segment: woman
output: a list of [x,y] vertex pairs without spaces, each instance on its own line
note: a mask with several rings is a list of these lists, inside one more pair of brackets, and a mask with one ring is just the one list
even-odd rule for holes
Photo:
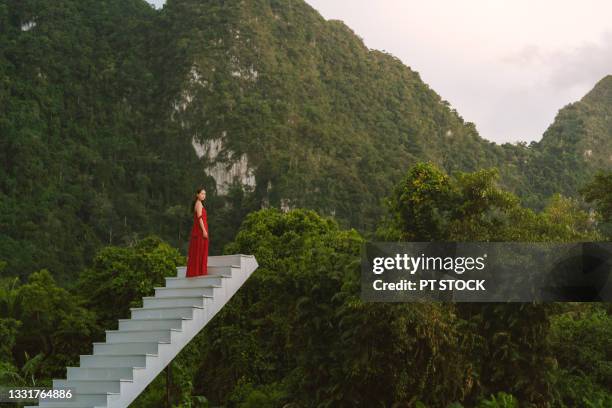
[[192,209],[194,217],[194,221],[190,238],[188,254],[188,260],[186,273],[186,277],[190,277],[208,275],[207,271],[208,249],[209,241],[207,219],[206,211],[202,203],[206,196],[206,192],[204,188],[199,188],[196,193],[192,205]]

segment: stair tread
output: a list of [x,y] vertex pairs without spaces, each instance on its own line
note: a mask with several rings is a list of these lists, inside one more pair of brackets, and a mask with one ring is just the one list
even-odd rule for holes
[[196,299],[204,297],[205,298],[213,298],[213,296],[211,295],[207,295],[201,294],[203,295],[194,295],[184,296],[186,295],[180,296],[166,296],[162,297],[152,296],[146,296],[142,298],[144,299],[179,299],[192,298]]
[[121,393],[115,392],[106,392],[88,393],[80,393],[75,391],[73,394],[74,395],[84,395],[82,396],[95,395],[118,395]]
[[118,319],[118,321],[147,321],[176,320],[193,320],[192,318],[186,317],[174,317],[170,318],[140,318],[122,319]]
[[[138,354],[102,354],[106,357],[110,356],[115,357],[132,357],[151,356],[156,357],[159,355],[156,353],[142,353]],[[95,356],[97,357],[101,355],[99,354],[80,354],[79,357],[84,357]],[[99,343],[102,344],[108,344],[106,343]],[[103,368],[105,367],[100,367]]]
[[[94,346],[96,344],[100,345],[117,344],[129,344],[148,343],[168,344],[172,343],[168,341],[160,341],[154,340],[152,341],[148,341],[128,342],[121,342],[123,341],[115,342],[93,342]],[[143,354],[139,354],[137,355],[141,355]]]
[[[212,268],[227,267],[235,267],[240,268],[240,265],[238,264],[219,265],[209,265],[211,264],[207,265],[208,268]],[[186,266],[180,266],[182,267],[177,267],[177,269],[186,269]]]
[[146,307],[134,308],[130,308],[130,310],[151,310],[164,309],[168,310],[170,309],[187,308],[189,307],[203,309],[204,307],[205,306],[191,305],[189,306],[169,306],[165,307],[161,306],[155,307]]
[[181,287],[177,288],[165,287],[154,287],[154,289],[167,289],[171,290],[176,289],[186,289],[203,288],[207,288],[211,287],[216,288],[221,288],[224,286],[220,285],[210,284],[210,286],[196,287]]
[[91,344],[123,344],[127,343],[131,344],[138,343],[154,343],[169,344],[172,342],[166,341],[156,340],[153,340],[149,341],[114,341],[111,343],[103,342],[99,341],[95,341]]
[[109,332],[115,333],[122,332],[120,333],[128,332],[142,332],[163,331],[173,331],[180,332],[184,331],[182,329],[174,328],[166,328],[164,329],[115,329],[117,330],[109,329],[104,331]]
[[[67,368],[80,368],[85,369],[104,370],[115,369],[119,368],[132,369],[143,369],[147,368],[143,366],[121,367],[93,367],[73,366],[67,366]],[[124,356],[126,355],[121,355]]]
[[165,277],[166,280],[197,280],[215,278],[221,277],[224,278],[232,278],[232,276],[227,274],[216,274],[212,275],[208,275],[197,277]]
[[53,380],[69,381],[73,382],[74,381],[86,382],[107,381],[119,381],[128,382],[132,382],[135,380],[127,379],[55,379]]
[[76,391],[72,394],[77,395],[86,395],[84,396],[91,395],[118,395],[121,393],[115,392],[106,391],[96,392],[78,392]]
[[[110,352],[106,353],[102,352],[103,353],[95,354],[95,356],[100,357],[118,357],[116,358],[127,356],[134,356],[134,354],[112,354],[116,352]],[[144,352],[141,354],[136,354],[139,356],[143,356],[148,355],[154,357],[159,357],[159,355],[158,354],[148,353],[144,353]],[[115,344],[113,343],[101,343],[104,344]]]

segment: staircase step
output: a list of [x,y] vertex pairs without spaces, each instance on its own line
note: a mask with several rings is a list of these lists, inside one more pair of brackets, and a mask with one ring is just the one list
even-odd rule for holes
[[[209,275],[214,275],[218,273],[224,269],[222,268],[239,268],[242,260],[240,257],[228,258],[223,258],[215,259],[216,257],[208,256],[208,266],[207,271]],[[176,268],[176,276],[184,278],[187,274],[187,266],[180,266]]]
[[208,265],[207,271],[209,275],[215,275],[234,276],[240,273],[241,270],[240,265],[221,265],[217,266],[213,265]]
[[109,395],[113,395],[118,393],[105,393],[101,392],[91,393],[77,393],[75,392],[71,401],[54,401],[41,399],[38,406],[34,407],[56,407],[54,408],[69,407],[73,408],[80,407],[89,407],[99,406],[106,407],[107,405]]
[[106,343],[94,342],[94,355],[119,355],[130,354],[128,355],[150,353],[157,354],[159,349],[159,344],[164,344],[170,342],[152,342],[120,342]]
[[119,393],[121,389],[122,384],[132,383],[134,381],[121,379],[111,380],[97,380],[93,379],[89,380],[79,380],[53,379],[53,388],[65,388],[70,387],[77,393],[109,392]]
[[99,380],[120,379],[128,379],[133,380],[135,370],[144,370],[146,367],[67,367],[67,379],[72,380],[97,379]]
[[[59,402],[55,401],[57,402],[50,403],[52,402],[47,403],[45,402],[40,403],[43,405],[29,406],[25,406],[25,408],[41,408],[45,407],[62,408],[92,408],[92,405],[89,404],[75,403],[71,401]],[[69,405],[71,404],[76,404],[74,405]]]
[[212,295],[201,295],[197,296],[186,296],[150,297],[143,297],[143,308],[147,308],[162,307],[166,308],[173,307],[205,306],[206,302],[205,299],[213,299]]
[[138,319],[141,318],[178,318],[183,317],[192,318],[195,309],[203,309],[203,306],[192,306],[190,307],[162,307],[130,308],[132,314],[132,318]]
[[[73,403],[69,401],[65,402],[57,403],[58,402],[50,403],[41,403],[41,405],[31,406],[25,406],[25,408],[93,408],[99,407],[102,408],[106,408],[106,405],[94,406],[90,404],[85,405],[80,403]],[[69,405],[73,404],[75,405]]]
[[187,287],[179,288],[155,287],[155,297],[166,297],[183,296],[181,297],[190,296],[198,296],[203,295],[214,296],[214,288],[222,288],[222,285],[206,284],[210,286]]
[[182,318],[153,318],[131,319],[119,319],[118,330],[155,330],[175,328],[176,329],[182,329],[184,321],[190,321],[190,318]]
[[172,337],[172,332],[182,332],[182,329],[164,329],[160,330],[106,330],[106,343],[123,342],[134,342],[157,341],[170,342]]
[[[240,273],[241,268],[239,264],[227,264],[213,265],[209,262],[207,270],[207,275],[203,275],[206,276],[227,275],[232,276],[235,274]],[[177,270],[177,277],[186,278],[186,267],[178,267]],[[188,279],[200,278],[201,276],[196,277],[189,277]]]
[[165,277],[166,284],[166,288],[189,287],[187,288],[198,287],[207,287],[211,284],[218,285],[222,285],[222,282],[227,279],[231,279],[231,276],[227,275],[220,274],[218,275],[207,275],[199,277],[188,278],[182,277]]
[[156,358],[157,354],[150,353],[146,354],[139,354],[107,355],[80,355],[80,363],[81,367],[93,367],[97,368],[112,367],[146,367],[147,358]]
[[208,266],[238,265],[240,264],[244,258],[254,258],[254,255],[234,254],[231,255],[209,256],[208,259]]

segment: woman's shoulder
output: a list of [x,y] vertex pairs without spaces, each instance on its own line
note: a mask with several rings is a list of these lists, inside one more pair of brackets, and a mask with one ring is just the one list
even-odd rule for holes
[[196,216],[199,208],[202,208],[202,204],[198,201],[197,201],[192,209],[193,215]]

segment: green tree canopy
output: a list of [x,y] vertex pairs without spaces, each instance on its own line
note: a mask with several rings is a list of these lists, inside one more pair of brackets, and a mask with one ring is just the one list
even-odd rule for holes
[[85,304],[96,314],[101,326],[109,328],[116,326],[117,318],[129,318],[129,308],[142,306],[142,296],[152,296],[155,286],[165,286],[164,276],[176,276],[176,266],[185,265],[185,258],[176,250],[156,236],[150,236],[136,242],[133,246],[108,246],[101,249],[94,258],[92,267],[84,270],[81,274],[75,288],[85,299]]
[[600,229],[608,238],[612,238],[612,172],[604,173],[605,172],[600,172],[586,185],[581,190],[581,192],[587,201],[593,203],[594,205],[601,223]]

